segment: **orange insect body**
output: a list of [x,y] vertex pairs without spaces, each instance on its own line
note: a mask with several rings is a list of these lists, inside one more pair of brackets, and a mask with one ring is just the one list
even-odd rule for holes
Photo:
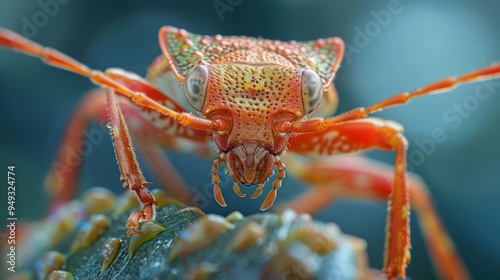
[[203,115],[210,119],[224,119],[228,124],[227,133],[214,132],[213,137],[219,149],[224,155],[228,171],[235,183],[252,184],[263,184],[272,173],[275,163],[275,156],[279,155],[285,148],[290,135],[277,132],[275,128],[277,122],[292,121],[299,119],[304,115],[301,94],[301,73],[294,68],[272,65],[267,65],[263,62],[258,66],[239,64],[217,65],[209,67],[209,77],[206,101],[202,111]]
[[[222,207],[226,205],[218,184],[217,168],[224,161],[234,183],[234,190],[239,196],[244,197],[239,188],[238,183],[249,185],[258,183],[259,187],[251,197],[256,198],[261,194],[266,180],[272,175],[275,165],[278,170],[278,176],[273,184],[273,188],[260,209],[265,210],[272,205],[276,196],[276,189],[281,186],[285,168],[278,157],[285,149],[291,134],[284,126],[297,121],[317,108],[323,96],[323,87],[328,87],[342,58],[344,47],[343,42],[338,38],[321,39],[304,43],[275,41],[242,37],[200,36],[172,28],[163,28],[159,35],[162,48],[174,73],[184,84],[184,94],[190,105],[208,119],[224,123],[224,129],[212,131],[213,138],[222,155],[214,162],[213,174],[214,192],[217,201]],[[156,65],[162,65],[162,60],[154,62],[150,79],[155,80],[163,72],[155,69]],[[337,104],[329,104],[331,108]]]
[[[220,205],[226,206],[219,183],[218,169],[224,162],[234,183],[235,194],[244,197],[238,184],[259,185],[250,198],[256,198],[263,192],[264,184],[276,168],[277,175],[272,187],[261,207],[262,211],[272,206],[285,174],[285,166],[279,157],[285,151],[305,155],[323,155],[328,156],[370,149],[392,150],[396,152],[395,166],[392,174],[393,184],[387,184],[387,170],[366,162],[358,163],[355,169],[348,160],[344,164],[324,163],[315,167],[292,165],[293,174],[311,184],[324,187],[308,195],[316,200],[305,200],[287,206],[295,209],[308,208],[317,211],[329,196],[328,190],[334,183],[340,194],[361,196],[365,193],[372,198],[389,197],[384,271],[390,279],[405,275],[405,269],[409,260],[409,231],[410,191],[413,195],[425,222],[433,226],[422,227],[444,278],[465,279],[469,276],[452,247],[440,243],[450,244],[447,234],[433,210],[427,194],[419,181],[406,177],[406,150],[408,145],[401,126],[393,122],[366,117],[373,113],[387,108],[404,104],[416,97],[450,90],[459,84],[500,77],[500,65],[496,64],[459,77],[445,79],[412,92],[404,92],[366,108],[357,108],[332,118],[310,118],[316,114],[325,115],[332,114],[338,101],[331,83],[343,57],[344,45],[339,38],[320,39],[307,42],[285,42],[243,37],[201,36],[171,27],[163,27],[159,33],[159,41],[164,55],[155,60],[151,66],[146,80],[120,69],[109,69],[105,73],[91,69],[54,50],[42,47],[7,30],[0,30],[0,45],[42,58],[47,63],[85,76],[106,89],[107,102],[100,106],[89,96],[91,115],[100,114],[95,107],[108,110],[115,148],[123,182],[137,197],[144,209],[131,214],[127,222],[128,234],[139,233],[138,226],[140,222],[154,220],[156,199],[145,187],[151,184],[145,181],[136,159],[121,108],[131,104],[118,102],[115,93],[127,98],[138,107],[148,121],[142,123],[148,137],[165,147],[177,147],[175,139],[185,139],[198,143],[206,143],[214,139],[221,155],[214,160],[211,172],[215,198]],[[48,181],[64,190],[59,199],[70,199],[78,170],[69,172],[63,180],[52,180],[56,175],[50,173]],[[184,196],[183,201],[189,201],[189,191],[176,189],[177,182],[170,186],[172,192]],[[80,126],[86,114],[75,115],[73,122]],[[149,153],[148,157],[152,163],[165,163]],[[67,137],[67,146],[76,145],[75,137]],[[188,104],[202,116],[193,114],[184,107]],[[62,153],[58,156],[62,163],[66,156]],[[369,182],[361,182],[364,177],[370,178]]]

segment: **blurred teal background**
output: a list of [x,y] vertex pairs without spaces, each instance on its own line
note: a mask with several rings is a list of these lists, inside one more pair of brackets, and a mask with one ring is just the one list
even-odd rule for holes
[[[500,61],[500,3],[496,1],[410,1],[307,1],[303,0],[259,1],[242,0],[188,1],[91,1],[59,0],[57,12],[45,12],[41,4],[52,1],[16,1],[0,0],[0,26],[31,36],[34,41],[61,51],[93,68],[104,70],[109,67],[119,67],[144,75],[149,64],[160,52],[156,34],[162,25],[172,25],[199,34],[241,35],[283,40],[306,40],[339,35],[347,45],[347,55],[335,81],[340,97],[340,112],[359,106],[367,106],[403,90],[411,90],[449,75],[457,75]],[[378,113],[377,117],[394,120],[404,125],[409,142],[410,163],[428,185],[443,219],[472,274],[475,279],[500,279],[500,82],[490,83],[491,95],[482,101],[473,96],[479,84],[464,86],[451,93],[418,99],[405,106]],[[76,75],[46,66],[36,59],[0,49],[0,132],[0,165],[5,175],[1,176],[5,186],[7,164],[16,164],[17,189],[16,206],[19,219],[34,219],[44,216],[47,198],[40,186],[53,160],[68,117],[80,98],[94,86],[89,81]],[[338,223],[343,231],[367,239],[371,266],[381,268],[382,262],[386,205],[378,203],[341,201],[320,214],[316,218]],[[121,194],[118,171],[110,140],[106,139],[86,158],[80,192],[92,186],[105,186]],[[202,192],[209,188],[211,160],[200,159],[193,155],[169,152],[173,162],[188,183]],[[412,260],[407,273],[413,279],[435,279],[434,273],[413,213],[412,222]],[[204,210],[224,214],[237,210],[247,214],[259,211],[261,200],[240,200],[231,191],[224,191],[229,206],[222,210],[210,196]],[[283,202],[307,189],[288,175],[276,203]],[[435,152],[427,154],[416,144],[431,137],[434,129],[441,129],[447,136],[445,143],[436,143]],[[375,151],[366,155],[391,164],[395,154]],[[213,4],[227,3],[229,9],[217,11]],[[388,17],[381,16],[390,6],[394,12]],[[147,178],[155,182],[147,167],[143,165]],[[0,212],[3,222],[7,213],[6,205]],[[4,205],[6,188],[0,196]]]

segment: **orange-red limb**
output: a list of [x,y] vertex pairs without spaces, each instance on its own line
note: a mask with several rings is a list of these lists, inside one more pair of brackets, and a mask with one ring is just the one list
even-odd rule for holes
[[[188,204],[192,204],[193,193],[190,189],[187,184],[180,176],[161,151],[157,151],[154,147],[160,149],[160,145],[163,147],[171,147],[180,150],[178,137],[196,141],[192,143],[193,147],[187,144],[183,144],[189,146],[190,151],[202,148],[208,140],[211,140],[211,136],[208,132],[187,127],[180,124],[175,120],[159,114],[155,114],[149,108],[139,108],[147,120],[144,120],[137,116],[135,117],[142,122],[131,131],[137,141],[138,147],[158,178],[162,185],[166,187],[169,192],[182,202]],[[177,112],[184,112],[183,107],[167,96],[160,92],[141,77],[133,73],[120,69],[108,69],[105,74],[120,83],[135,91],[144,92],[145,94]],[[131,106],[130,110],[137,108]]]
[[53,200],[51,204],[51,211],[73,199],[75,196],[80,175],[83,158],[74,152],[78,150],[78,146],[85,137],[84,133],[87,127],[88,123],[94,121],[107,120],[107,104],[103,89],[98,89],[86,95],[79,103],[76,109],[71,116],[62,139],[61,146],[46,178],[44,185],[45,189],[52,195]]
[[[67,124],[61,143],[60,148],[48,174],[44,184],[47,190],[54,196],[51,206],[51,210],[55,209],[74,198],[77,188],[83,160],[81,156],[75,153],[86,136],[100,142],[94,132],[86,130],[89,123],[94,122],[99,124],[102,133],[107,130],[104,126],[108,121],[106,96],[103,89],[97,89],[85,95],[79,103]],[[152,167],[155,174],[161,185],[166,187],[169,192],[183,202],[188,204],[192,203],[190,189],[170,164],[163,153],[160,153],[153,148],[160,145],[164,148],[196,150],[201,153],[205,153],[203,146],[205,142],[194,141],[191,146],[184,142],[180,146],[179,135],[175,132],[184,132],[191,129],[187,128],[178,130],[161,130],[143,114],[134,105],[123,98],[120,102],[120,107],[127,121],[133,119],[132,126],[128,128],[137,140],[138,147],[143,155],[144,160]],[[196,137],[197,134],[188,133]]]
[[277,165],[278,172],[277,176],[275,180],[272,184],[273,188],[266,197],[260,208],[261,211],[264,211],[270,208],[273,204],[276,198],[277,194],[277,190],[281,187],[282,181],[284,179],[286,166],[282,163],[279,156],[274,156],[276,167]]
[[[108,69],[105,74],[99,71],[95,71],[57,51],[49,48],[45,48],[14,33],[0,28],[0,46],[17,50],[43,59],[46,63],[90,78],[94,83],[115,89],[117,93],[127,96],[131,99],[144,100],[137,105],[154,104],[148,107],[142,107],[143,116],[147,116],[157,129],[144,121],[140,122],[149,128],[147,133],[153,137],[164,147],[176,146],[176,138],[167,136],[178,136],[197,141],[206,141],[211,139],[210,134],[203,130],[209,129],[213,125],[206,120],[190,115],[177,103],[152,86],[145,80],[137,75],[120,69]],[[106,101],[98,95],[103,94],[101,90],[84,98],[72,116],[63,140],[63,144],[45,182],[45,186],[54,194],[54,201],[51,208],[55,208],[73,198],[80,172],[80,165],[83,158],[71,156],[69,150],[74,150],[83,137],[82,133],[90,121],[104,119],[106,114]],[[137,110],[128,106],[128,111],[137,116]],[[159,109],[173,114],[156,113]],[[179,119],[183,119],[183,124],[180,124]],[[192,127],[185,126],[188,122]]]
[[466,74],[458,77],[449,77],[414,91],[410,92],[402,92],[369,107],[360,107],[356,108],[334,117],[327,119],[314,119],[302,122],[297,122],[285,127],[281,129],[284,132],[291,131],[299,133],[312,132],[319,131],[331,126],[337,125],[344,122],[359,119],[365,118],[371,114],[388,108],[405,104],[417,97],[449,91],[458,86],[463,84],[480,81],[481,80],[491,79],[500,77],[500,65],[498,63]]
[[56,50],[43,47],[12,32],[4,29],[0,29],[0,45],[9,48],[23,52],[27,54],[41,58],[45,62],[50,65],[70,71],[89,78],[94,84],[113,89],[116,93],[126,97],[139,106],[151,109],[165,116],[175,119],[182,125],[199,130],[224,130],[225,126],[220,128],[221,124],[214,121],[198,117],[186,112],[177,112],[164,106],[149,96],[142,92],[134,91],[98,70],[93,70]]
[[220,181],[220,177],[218,175],[218,171],[220,164],[226,160],[226,155],[225,153],[221,153],[221,155],[214,160],[211,172],[212,174],[212,183],[214,184],[214,188],[213,191],[215,200],[217,201],[220,206],[224,207],[228,206],[227,205],[223,196],[222,191],[219,186]]
[[[333,159],[323,160],[311,160],[304,164],[293,160],[287,161],[288,170],[294,176],[313,188],[294,200],[279,207],[278,212],[287,209],[292,209],[298,212],[311,213],[316,213],[332,205],[335,200],[341,198],[360,199],[386,201],[393,190],[394,172],[390,166],[371,160],[355,156],[340,156]],[[430,255],[434,262],[441,279],[453,279],[462,280],[471,278],[435,208],[434,204],[425,184],[416,175],[410,175],[408,179],[411,206],[414,209]]]
[[124,180],[123,187],[129,187],[130,191],[135,194],[143,208],[142,210],[132,213],[127,222],[129,229],[128,234],[137,232],[138,222],[155,220],[155,210],[154,205],[158,205],[154,197],[145,187],[152,184],[146,181],[140,168],[135,155],[128,130],[121,110],[117,98],[112,89],[106,89],[107,100],[108,104],[108,111],[110,122],[110,128],[116,155],[121,174],[121,180]]
[[[116,68],[110,68],[105,71],[105,75],[109,77],[133,91],[143,93],[160,104],[179,113],[186,113],[186,110],[174,100],[170,98],[165,94],[154,87],[141,77],[131,72]],[[211,140],[211,134],[206,131],[193,128],[188,126],[182,125],[174,119],[165,115],[162,115],[147,107],[140,107],[140,109],[149,121],[160,130],[169,135],[175,136],[179,136],[183,138],[198,141],[206,141]]]
[[165,187],[166,191],[178,200],[187,205],[193,205],[194,194],[192,190],[178,172],[166,156],[161,146],[155,141],[146,135],[149,131],[143,133],[140,131],[131,131],[134,140],[135,146],[138,150],[141,157],[146,163],[147,166],[152,170],[160,185]]
[[313,134],[305,134],[289,139],[290,146],[288,150],[306,155],[329,155],[347,153],[376,148],[387,151],[392,150],[396,152],[394,186],[389,197],[385,255],[383,272],[392,280],[399,276],[405,277],[405,269],[410,260],[409,253],[410,246],[409,235],[409,192],[407,182],[406,160],[407,140],[402,134],[403,130],[401,126],[393,122],[374,119],[366,119],[343,123],[320,132]]
[[263,192],[264,184],[259,184],[258,187],[250,197],[251,199],[255,199],[259,197]]
[[234,182],[233,183],[233,190],[238,196],[242,198],[246,197],[246,194],[242,193],[241,189],[240,188],[238,183]]

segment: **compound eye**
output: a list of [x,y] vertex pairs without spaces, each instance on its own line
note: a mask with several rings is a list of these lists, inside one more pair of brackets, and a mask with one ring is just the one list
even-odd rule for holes
[[302,72],[302,99],[304,111],[304,114],[309,114],[317,108],[321,102],[323,94],[323,86],[322,81],[318,74],[312,70],[308,69]]
[[207,90],[208,80],[209,73],[207,67],[201,65],[197,65],[190,70],[186,76],[184,82],[183,86],[183,90],[185,97],[188,102],[195,110],[200,111],[202,110],[204,103]]

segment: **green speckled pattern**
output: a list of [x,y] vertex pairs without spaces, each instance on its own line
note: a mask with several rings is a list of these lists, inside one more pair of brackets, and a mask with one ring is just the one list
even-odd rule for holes
[[337,42],[338,38],[329,38],[303,42],[290,41],[286,42],[235,36],[203,36],[190,33],[184,30],[168,26],[164,39],[170,61],[179,75],[184,77],[191,68],[200,63],[205,64],[235,64],[239,63],[252,64],[261,64],[265,63],[291,67],[315,70],[323,80],[325,86],[331,83],[333,68],[341,50]]

